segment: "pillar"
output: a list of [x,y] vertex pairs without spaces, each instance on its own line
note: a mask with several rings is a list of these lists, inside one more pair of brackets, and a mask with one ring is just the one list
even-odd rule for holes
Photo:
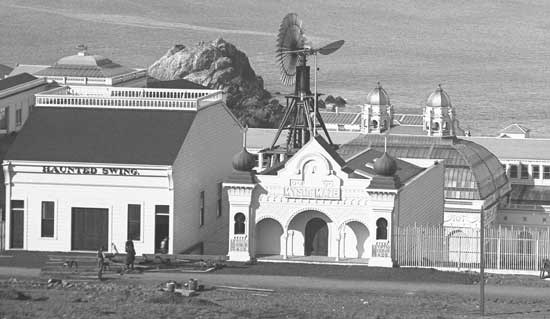
[[[245,183],[241,184],[233,183],[223,183],[227,189],[229,205],[228,224],[229,229],[228,256],[230,261],[237,261],[244,262],[252,260],[255,256],[255,250],[254,246],[255,240],[254,233],[255,223],[255,217],[252,213],[251,208],[253,190],[257,184]],[[237,228],[235,217],[239,214],[243,214],[245,218],[244,221],[244,233],[236,233]]]

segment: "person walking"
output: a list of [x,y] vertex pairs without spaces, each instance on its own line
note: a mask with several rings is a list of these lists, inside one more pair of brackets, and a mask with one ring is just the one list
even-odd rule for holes
[[132,240],[128,240],[126,243],[125,247],[126,257],[126,270],[134,270],[134,265],[136,252],[135,251],[134,245]]
[[105,266],[105,256],[104,249],[105,249],[102,245],[97,252],[97,257],[98,275],[98,279],[101,280],[102,280],[102,276]]

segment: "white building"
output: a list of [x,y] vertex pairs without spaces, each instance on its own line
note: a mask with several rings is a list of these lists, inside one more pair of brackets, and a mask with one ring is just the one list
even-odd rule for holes
[[35,99],[34,95],[47,89],[48,87],[47,83],[43,80],[26,73],[23,73],[0,80],[0,134],[4,134],[19,131],[23,126],[35,103]]
[[78,86],[57,88],[37,95],[37,106],[3,161],[6,190],[6,248],[48,251],[85,251],[96,250],[101,246],[111,249],[111,243],[122,248],[127,239],[133,240],[138,253],[152,253],[159,249],[163,238],[168,237],[168,253],[179,253],[189,249],[204,253],[223,254],[227,251],[227,217],[222,215],[223,196],[221,190],[221,180],[232,172],[231,163],[227,160],[240,149],[240,126],[225,105],[222,92],[214,90],[189,90]]
[[82,45],[78,47],[79,51],[76,55],[67,56],[60,59],[51,66],[45,65],[27,65],[25,64],[17,65],[11,73],[12,75],[27,72],[35,76],[47,80],[49,83],[54,81],[61,85],[82,86],[105,86],[146,87],[147,71],[144,69],[135,69],[123,66],[114,62],[107,58],[100,55],[92,55],[87,52],[87,47]]
[[[386,90],[378,84],[367,96],[367,101],[360,113],[361,132],[347,132],[341,131],[330,133],[349,137],[340,139],[338,153],[344,156],[350,156],[366,149],[382,151],[386,148],[388,153],[393,157],[423,166],[434,161],[445,161],[444,206],[444,226],[460,228],[466,227],[479,228],[482,214],[488,225],[496,222],[496,215],[499,204],[507,201],[511,188],[504,169],[495,155],[478,143],[458,137],[464,134],[459,126],[455,110],[447,93],[440,87],[430,93],[423,108],[423,114],[395,114]],[[265,130],[250,130],[248,146],[253,146],[252,151],[262,148],[258,146],[263,138],[263,148],[268,147],[276,132],[273,129],[270,137]],[[355,121],[354,116],[347,113],[346,117]],[[329,121],[325,120],[326,126],[330,127],[330,116]],[[324,120],[327,113],[321,113]]]
[[235,172],[224,183],[228,193],[229,207],[229,259],[244,261],[259,257],[281,259],[298,259],[313,256],[326,259],[365,262],[372,266],[392,266],[396,251],[392,245],[392,234],[396,227],[418,223],[428,225],[437,225],[443,223],[443,184],[444,164],[432,161],[429,165],[422,167],[400,160],[395,160],[387,154],[370,149],[365,149],[344,158],[332,149],[324,139],[318,136],[312,139],[294,155],[277,166],[255,174],[252,170],[256,164],[253,155],[244,150],[233,158]]

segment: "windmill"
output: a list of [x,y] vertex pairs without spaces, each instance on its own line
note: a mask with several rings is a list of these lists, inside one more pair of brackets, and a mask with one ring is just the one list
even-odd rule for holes
[[[317,48],[311,45],[304,33],[304,28],[296,13],[289,13],[284,18],[281,24],[277,40],[276,58],[281,70],[281,82],[285,85],[290,86],[294,84],[295,88],[294,93],[286,96],[286,109],[271,147],[261,152],[270,156],[270,167],[282,159],[292,155],[305,144],[309,141],[311,137],[317,135],[317,128],[321,127],[328,141],[332,145],[332,141],[317,108],[318,99],[317,86],[317,54],[327,55],[336,51],[344,44],[344,40],[339,40]],[[306,64],[309,56],[313,56],[314,66],[314,94],[310,89],[310,67]],[[276,145],[283,131],[288,131],[285,147]]]

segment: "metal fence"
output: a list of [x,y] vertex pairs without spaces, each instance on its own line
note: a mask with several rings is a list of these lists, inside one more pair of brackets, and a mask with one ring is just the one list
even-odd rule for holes
[[[480,234],[479,230],[467,228],[450,228],[435,226],[408,226],[398,228],[393,237],[393,243],[396,247],[395,258],[399,266],[446,268],[459,270],[472,269],[480,269]],[[523,228],[487,228],[484,235],[485,259],[485,268],[497,272],[511,272],[538,271],[543,259],[550,259],[550,229],[533,229]]]
[[1,221],[0,219],[0,252],[6,251],[5,250],[5,221]]

